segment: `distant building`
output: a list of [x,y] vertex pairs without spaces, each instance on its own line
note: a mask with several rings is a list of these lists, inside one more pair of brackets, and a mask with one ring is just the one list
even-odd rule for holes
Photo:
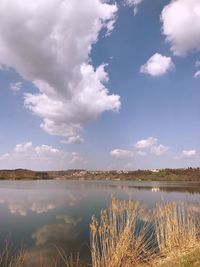
[[159,169],[152,169],[151,172],[158,173],[159,171]]

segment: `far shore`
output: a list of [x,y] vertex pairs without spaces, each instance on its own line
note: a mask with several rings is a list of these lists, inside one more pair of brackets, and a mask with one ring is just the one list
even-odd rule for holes
[[56,171],[36,171],[23,169],[7,170],[0,170],[0,180],[48,180],[52,179],[75,180],[75,179],[80,180],[99,180],[132,181],[200,181],[200,168],[190,168],[192,167],[184,169],[164,169],[142,170],[127,171],[123,170],[99,171],[80,170],[75,169]]

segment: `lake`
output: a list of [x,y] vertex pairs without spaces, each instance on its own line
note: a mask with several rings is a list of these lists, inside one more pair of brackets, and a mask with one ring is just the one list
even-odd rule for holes
[[71,181],[55,180],[49,180],[45,181],[0,181],[0,224],[1,230],[0,234],[1,242],[1,246],[4,246],[4,241],[8,240],[15,248],[23,246],[29,249],[27,256],[28,262],[28,267],[38,267],[41,259],[45,262],[47,266],[51,266],[52,258],[59,248],[63,248],[67,254],[80,252],[81,258],[89,261],[89,222],[93,214],[99,215],[100,210],[108,205],[112,195],[120,199],[130,199],[139,200],[142,206],[146,207],[147,211],[151,211],[155,204],[162,201],[167,202],[171,201],[186,203],[190,209],[196,212],[200,213],[200,182],[145,182],[139,181],[135,182],[127,181],[81,181],[75,180]]

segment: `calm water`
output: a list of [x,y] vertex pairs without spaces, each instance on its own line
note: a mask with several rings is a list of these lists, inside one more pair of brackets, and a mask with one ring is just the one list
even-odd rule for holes
[[121,199],[127,199],[130,197],[140,200],[141,204],[149,210],[158,202],[162,200],[167,201],[175,201],[186,202],[190,209],[200,213],[200,182],[177,183],[155,182],[142,182],[100,181],[57,181],[0,181],[0,233],[1,243],[7,239],[16,247],[20,247],[22,244],[29,249],[28,258],[28,267],[37,267],[41,257],[49,267],[56,249],[55,246],[64,248],[67,254],[80,251],[81,257],[86,259],[90,256],[88,247],[89,241],[89,234],[88,227],[92,214],[99,214],[100,209],[107,206],[110,201],[111,194]]

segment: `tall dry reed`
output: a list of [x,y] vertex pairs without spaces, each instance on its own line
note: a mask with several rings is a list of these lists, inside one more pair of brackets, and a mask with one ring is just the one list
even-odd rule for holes
[[141,209],[138,202],[134,202],[130,200],[127,202],[117,200],[113,197],[108,211],[102,210],[101,212],[100,223],[94,215],[90,225],[90,237],[92,261],[92,267],[107,267],[156,266],[157,262],[171,255],[178,250],[181,252],[199,246],[200,242],[198,238],[199,232],[195,215],[182,204],[168,204],[158,205],[153,213],[152,211],[153,217],[145,223],[141,218]]
[[199,227],[197,224],[197,219],[194,213],[188,210],[185,204],[170,203],[170,204],[157,205],[155,213],[155,223],[157,240],[159,249],[161,254],[169,255],[169,254],[174,252],[186,250],[195,247],[199,242],[198,236],[199,234]]
[[[149,245],[148,231],[151,228],[146,226],[146,223],[140,230],[136,228],[138,228],[138,221],[140,217],[140,212],[141,210],[138,201],[134,202],[130,200],[128,202],[124,201],[120,201],[114,198],[112,198],[110,207],[108,211],[104,209],[101,211],[101,215],[100,224],[95,216],[93,216],[90,226],[90,238],[92,261],[92,267],[117,267],[124,266],[122,267],[137,266],[141,266],[143,261],[147,256],[149,252],[147,248]],[[140,234],[136,234],[138,230],[139,230]],[[143,241],[146,240],[146,243]]]

